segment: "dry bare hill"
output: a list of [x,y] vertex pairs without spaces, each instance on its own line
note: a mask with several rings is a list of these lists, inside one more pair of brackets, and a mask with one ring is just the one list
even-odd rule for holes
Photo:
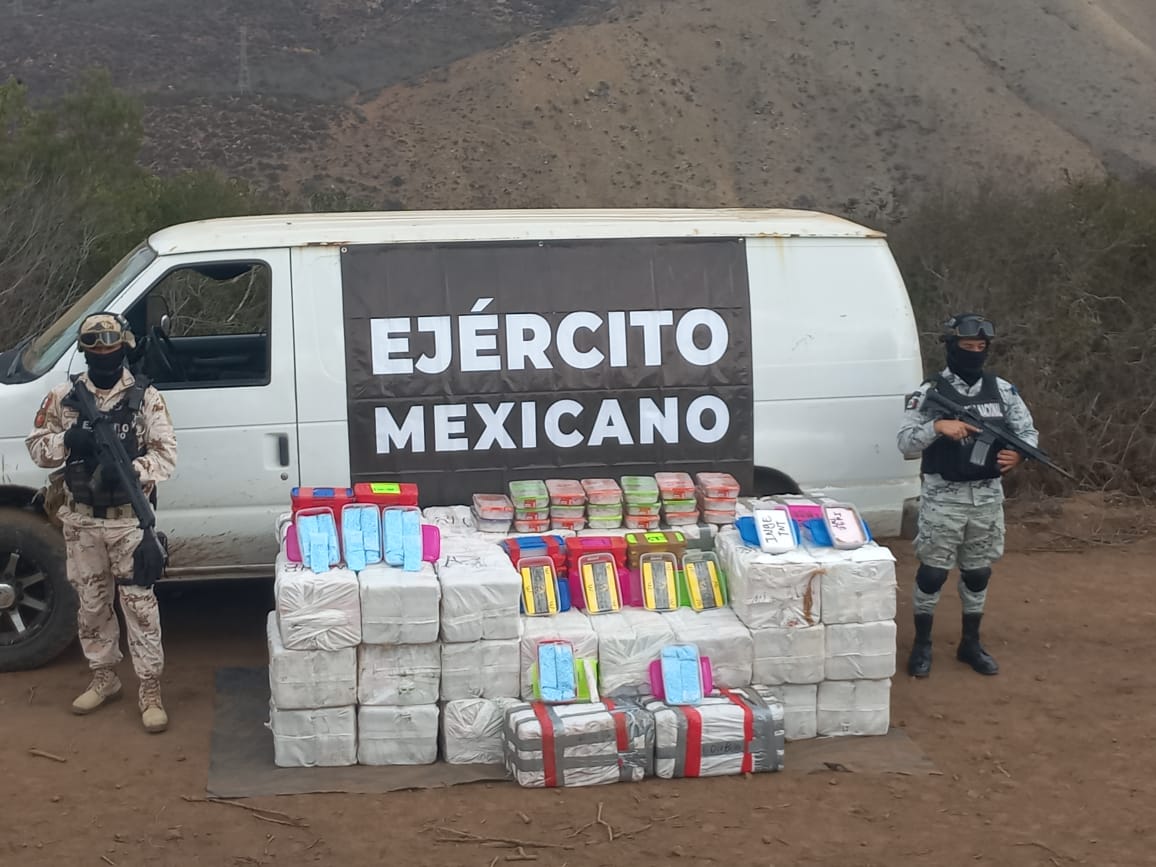
[[[36,20],[26,0],[19,31],[0,26],[0,68],[45,83],[97,59],[111,66],[118,80],[151,93],[148,160],[162,169],[208,164],[293,185],[361,189],[376,203],[413,207],[786,204],[832,208],[868,215],[895,207],[944,181],[970,183],[989,175],[1056,181],[1065,175],[1156,167],[1156,2],[1143,0],[760,0],[504,0],[318,0],[180,3],[175,0],[48,0]],[[255,97],[236,96],[238,24],[247,23]]]
[[299,158],[300,177],[364,182],[412,206],[781,204],[816,205],[863,212],[946,181],[966,183],[989,174],[1054,181],[1063,176],[1156,165],[1156,55],[1152,52],[1156,3],[1067,0],[1010,4],[1000,0],[872,0],[788,0],[670,0],[646,4],[633,20],[573,26],[461,61],[416,87],[392,87],[336,124],[331,139]]

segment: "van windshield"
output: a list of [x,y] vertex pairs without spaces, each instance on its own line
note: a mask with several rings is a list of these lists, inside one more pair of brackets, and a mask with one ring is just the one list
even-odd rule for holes
[[19,365],[26,379],[35,379],[53,367],[76,338],[77,330],[83,318],[91,313],[103,310],[158,256],[147,243],[139,246],[127,255],[97,283],[44,331],[27,345],[19,359]]

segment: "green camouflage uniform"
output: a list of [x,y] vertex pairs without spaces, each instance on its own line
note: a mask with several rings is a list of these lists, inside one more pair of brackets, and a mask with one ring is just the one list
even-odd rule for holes
[[[966,482],[950,482],[935,474],[924,474],[914,551],[920,562],[931,567],[948,570],[956,566],[965,571],[984,569],[1003,555],[1005,531],[1003,508],[1004,495],[1001,478]],[[907,457],[918,456],[941,436],[934,431],[935,414],[924,410],[924,396],[933,385],[926,381],[907,401],[902,425],[897,436],[898,449]],[[1039,437],[1029,410],[1013,385],[1002,379],[996,379],[1008,429],[1033,446],[1038,444]],[[965,614],[982,613],[987,591],[970,591],[961,579],[958,587]],[[940,595],[923,593],[916,584],[914,591],[915,614],[933,614]],[[942,374],[951,386],[964,395],[977,396],[982,388],[982,379],[971,386],[946,368]]]

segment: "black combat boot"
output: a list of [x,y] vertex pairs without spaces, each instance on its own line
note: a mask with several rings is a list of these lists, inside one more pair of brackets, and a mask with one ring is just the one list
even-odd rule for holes
[[914,614],[915,637],[908,663],[908,674],[914,677],[924,678],[929,676],[932,660],[932,643],[931,636],[933,621],[933,614]]
[[968,664],[977,672],[984,675],[994,675],[998,673],[998,664],[985,650],[980,642],[979,632],[982,616],[981,612],[972,614],[964,614],[962,620],[962,637],[957,653],[957,660]]

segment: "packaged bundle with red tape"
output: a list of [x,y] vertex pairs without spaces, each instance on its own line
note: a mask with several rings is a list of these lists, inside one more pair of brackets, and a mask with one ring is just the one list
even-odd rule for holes
[[655,726],[655,772],[659,778],[702,777],[777,771],[783,768],[785,739],[784,708],[773,691],[762,685],[746,688],[720,691],[721,695],[705,697],[698,705],[670,706],[661,701],[649,700],[644,707],[653,715]]
[[418,506],[418,488],[416,484],[391,482],[373,482],[354,484],[354,493],[356,501],[360,503],[370,503],[382,506]]
[[507,710],[503,732],[507,769],[522,787],[575,787],[639,781],[653,774],[654,722],[652,715],[634,702],[605,700],[600,702],[562,705],[522,704]]

